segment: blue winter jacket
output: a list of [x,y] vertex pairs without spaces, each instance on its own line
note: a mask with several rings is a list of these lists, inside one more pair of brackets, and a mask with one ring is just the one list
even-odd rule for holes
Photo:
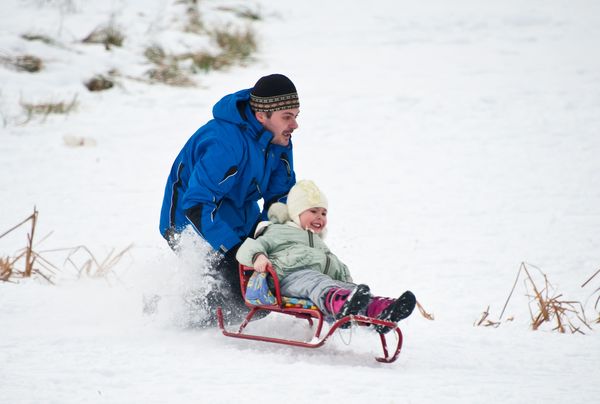
[[[250,88],[224,97],[213,108],[213,119],[197,130],[187,142],[174,161],[166,186],[160,220],[160,233],[168,240],[172,232],[178,233],[189,224],[216,250],[226,252],[241,242],[250,234],[258,221],[265,220],[268,207],[274,202],[284,200],[289,190],[295,183],[295,174],[293,168],[292,143],[285,147],[271,144],[273,134],[265,129],[256,119],[249,106]],[[263,216],[257,202],[263,198]]]

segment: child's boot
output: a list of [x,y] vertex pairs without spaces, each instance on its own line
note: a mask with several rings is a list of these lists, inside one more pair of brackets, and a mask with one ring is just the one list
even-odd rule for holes
[[361,284],[356,286],[353,290],[338,288],[333,288],[328,291],[325,305],[330,314],[332,314],[335,319],[339,319],[349,315],[353,315],[357,314],[367,306],[371,298],[369,286]]
[[[416,305],[416,299],[413,293],[409,291],[405,291],[398,299],[392,299],[377,297],[373,299],[367,308],[367,316],[386,321],[397,322],[410,316]],[[390,331],[392,328],[379,325],[375,325],[374,328],[378,333],[384,334]]]
[[377,318],[389,305],[395,301],[395,299],[386,297],[375,296],[369,303],[370,304],[366,307],[365,316],[372,318]]

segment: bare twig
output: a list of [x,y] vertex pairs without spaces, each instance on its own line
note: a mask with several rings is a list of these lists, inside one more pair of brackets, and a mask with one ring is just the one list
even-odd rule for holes
[[600,273],[600,269],[598,269],[592,276],[581,285],[582,288],[586,286],[594,277]]
[[33,216],[37,214],[35,207],[34,208],[34,213],[10,229],[3,233],[0,237],[1,238],[15,230],[30,220],[32,220]]
[[31,233],[27,235],[28,241],[26,252],[25,261],[25,277],[30,277],[32,272],[33,266],[35,259],[35,254],[32,258],[33,246],[33,240],[37,221],[38,211],[34,206],[34,212],[31,218]]
[[488,306],[484,312],[483,312],[481,317],[479,321],[474,325],[479,326],[483,326],[490,327],[488,326],[497,327],[501,324],[499,321],[493,321],[488,319],[490,306],[488,304]]
[[419,311],[422,316],[428,320],[434,321],[434,315],[425,311],[425,310],[419,302],[417,300],[416,304]]

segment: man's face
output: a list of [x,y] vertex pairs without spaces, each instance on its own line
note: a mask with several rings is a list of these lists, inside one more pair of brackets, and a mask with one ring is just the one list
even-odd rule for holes
[[288,146],[291,138],[291,136],[293,131],[299,127],[296,120],[299,113],[298,107],[293,109],[288,109],[273,112],[270,119],[265,112],[258,112],[256,116],[259,122],[269,131],[274,135],[271,143],[282,146]]

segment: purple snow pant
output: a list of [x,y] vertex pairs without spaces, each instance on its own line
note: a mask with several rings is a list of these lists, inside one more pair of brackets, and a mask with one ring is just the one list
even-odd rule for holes
[[325,306],[325,299],[328,291],[332,288],[354,289],[357,284],[335,280],[328,276],[320,272],[309,269],[303,269],[294,272],[284,277],[280,278],[280,287],[282,295],[291,297],[304,298],[309,298],[323,313],[329,313]]

